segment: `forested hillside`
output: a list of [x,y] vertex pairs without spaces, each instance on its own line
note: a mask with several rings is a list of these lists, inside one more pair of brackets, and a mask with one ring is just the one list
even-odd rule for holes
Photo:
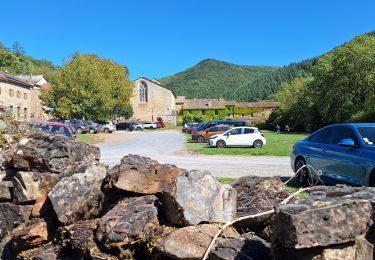
[[182,95],[191,98],[229,98],[227,94],[239,88],[243,88],[260,76],[267,75],[268,73],[277,71],[278,67],[256,66],[241,66],[211,59],[208,59],[201,62],[188,70],[160,80],[162,84],[173,91],[178,95]]
[[0,71],[7,71],[13,74],[42,74],[47,78],[54,72],[57,67],[51,62],[46,60],[38,60],[26,55],[24,50],[20,44],[16,42],[10,47],[6,46],[0,42]]
[[274,99],[276,94],[279,90],[282,82],[288,82],[297,77],[304,77],[311,74],[311,69],[315,60],[313,59],[289,65],[281,68],[262,66],[241,66],[211,59],[208,59],[201,62],[188,70],[160,80],[163,85],[173,91],[178,95],[186,96],[188,98],[224,98],[229,100],[246,101],[252,101],[263,100],[269,98]]

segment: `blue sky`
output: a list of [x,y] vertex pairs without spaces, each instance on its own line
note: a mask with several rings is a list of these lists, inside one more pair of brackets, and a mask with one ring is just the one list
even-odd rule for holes
[[2,0],[1,5],[1,18],[0,41],[9,46],[15,41],[19,41],[28,54],[37,58],[50,60],[60,66],[73,52],[94,53],[105,58],[110,58],[129,67],[132,80],[142,75],[151,78],[159,78],[182,71],[207,58],[212,58],[245,65],[265,65],[282,66],[324,53],[358,35],[375,29],[375,0],[345,0],[264,0],[260,1],[242,0],[116,0],[99,1],[67,0],[62,1],[40,0],[31,1],[11,0]]

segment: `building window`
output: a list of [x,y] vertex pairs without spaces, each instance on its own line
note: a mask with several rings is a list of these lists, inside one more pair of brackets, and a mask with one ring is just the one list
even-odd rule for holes
[[11,106],[13,105],[9,106],[9,111],[10,115],[13,115],[14,110],[13,112],[13,106]]
[[21,116],[21,107],[17,107],[17,115],[16,116],[17,120],[19,120]]
[[9,96],[12,97],[14,96],[14,90],[13,89],[9,89]]
[[24,93],[24,99],[27,100],[28,98],[28,94],[26,93]]
[[26,107],[25,109],[24,107],[24,119],[26,120],[28,117],[28,113],[26,112],[28,112]]
[[139,91],[140,98],[140,102],[148,102],[148,88],[146,83],[142,81],[140,84]]
[[219,113],[218,110],[215,110],[215,115],[216,117]]
[[21,92],[19,91],[17,91],[17,98],[21,98]]

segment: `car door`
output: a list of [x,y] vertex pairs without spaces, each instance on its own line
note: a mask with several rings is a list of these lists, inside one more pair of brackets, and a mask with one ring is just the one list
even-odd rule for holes
[[234,128],[236,129],[232,129],[229,133],[228,131],[227,137],[225,141],[227,146],[234,146],[241,145],[241,137],[243,129],[244,128]]
[[208,140],[211,136],[216,134],[219,133],[219,129],[221,129],[217,126],[218,127],[212,127],[206,130],[205,133],[205,140]]
[[[332,132],[329,144],[323,152],[325,155],[321,163],[323,174],[327,182],[335,183],[347,183],[360,185],[363,178],[366,174],[365,159],[363,158],[361,149],[357,138],[353,130],[348,126],[332,126]],[[355,147],[350,147],[339,145],[340,141],[344,139],[351,139],[354,141]]]
[[243,134],[241,136],[241,141],[242,145],[251,146],[252,146],[255,140],[254,129],[252,128],[244,128]]

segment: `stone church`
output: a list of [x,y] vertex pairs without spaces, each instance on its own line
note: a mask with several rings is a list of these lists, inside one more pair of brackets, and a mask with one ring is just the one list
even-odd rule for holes
[[176,97],[173,92],[163,87],[156,79],[150,80],[144,77],[142,77],[134,81],[135,86],[133,95],[130,100],[134,113],[132,119],[138,121],[157,121],[158,117],[162,118],[164,122],[175,125],[177,124],[176,105]]

